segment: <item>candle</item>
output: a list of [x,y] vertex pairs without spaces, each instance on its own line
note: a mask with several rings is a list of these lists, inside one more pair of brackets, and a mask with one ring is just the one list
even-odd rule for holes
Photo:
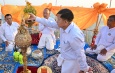
[[41,73],[47,73],[47,68],[41,68]]

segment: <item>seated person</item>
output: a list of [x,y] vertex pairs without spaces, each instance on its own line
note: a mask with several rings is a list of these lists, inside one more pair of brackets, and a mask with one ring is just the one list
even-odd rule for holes
[[[40,39],[38,44],[38,48],[42,48],[41,49],[45,47],[46,47],[47,51],[48,54],[48,51],[51,52],[49,51],[54,49],[54,47],[56,39],[55,40],[54,30],[56,29],[49,27],[47,27],[40,23],[39,24],[39,30],[42,34],[42,35]],[[48,16],[50,16],[50,10],[47,8],[45,8],[43,12],[44,19],[45,18],[49,20],[56,21],[52,18]]]
[[110,57],[111,59],[111,57],[115,52],[115,15],[111,15],[110,17],[109,15],[109,18],[107,22],[107,26],[102,27],[102,28],[99,32],[96,38],[95,45],[90,48],[87,48],[86,51],[88,53],[93,53],[98,54],[97,59],[100,61],[105,61],[109,59]]
[[18,31],[19,24],[15,22],[12,21],[12,15],[10,14],[6,14],[5,16],[5,20],[6,22],[1,25],[0,32],[0,38],[5,42],[6,46],[5,51],[12,51],[14,47],[14,43],[15,37]]

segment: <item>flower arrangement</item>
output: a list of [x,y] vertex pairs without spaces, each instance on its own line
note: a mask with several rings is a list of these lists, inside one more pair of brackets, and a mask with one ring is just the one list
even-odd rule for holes
[[36,15],[36,11],[34,7],[32,6],[30,2],[26,1],[26,5],[23,11],[24,12],[24,16],[23,17],[25,21],[26,24],[28,24],[28,27],[31,27],[33,23],[34,24],[35,21],[30,20],[26,20],[30,17],[29,13],[34,13],[32,14]]
[[36,11],[34,7],[32,6],[30,2],[28,2],[27,0],[26,5],[23,11],[25,12],[23,13],[34,13],[32,14],[36,15]]

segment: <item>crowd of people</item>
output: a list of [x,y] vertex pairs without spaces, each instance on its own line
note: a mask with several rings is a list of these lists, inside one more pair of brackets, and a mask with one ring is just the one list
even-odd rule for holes
[[[60,30],[60,53],[57,59],[58,65],[58,66],[62,66],[61,71],[61,73],[92,73],[92,68],[89,66],[88,65],[86,61],[86,56],[85,52],[86,52],[90,54],[98,54],[97,59],[97,60],[102,61],[106,61],[111,58],[115,51],[115,15],[110,15],[107,21],[107,26],[102,27],[102,28],[97,35],[95,42],[95,44],[89,48],[86,49],[86,51],[84,50],[85,42],[84,34],[77,25],[73,22],[72,22],[74,18],[73,12],[69,9],[61,9],[56,15],[56,19],[51,18],[50,15],[50,9],[46,8],[45,8],[43,12],[43,18],[38,17],[40,16],[35,16],[35,15],[30,13],[30,18],[27,20],[34,20],[38,22],[39,22],[38,28],[42,35],[38,44],[38,48],[41,49],[43,49],[45,46],[47,50],[47,51],[54,50],[54,46],[56,43],[56,39],[54,33],[55,30],[58,29]],[[16,35],[18,31],[19,26],[20,26],[17,22],[13,22],[12,19],[12,15],[10,14],[6,14],[5,17],[5,23],[2,24],[0,18],[0,43],[4,42],[6,45],[5,51],[13,51],[14,46],[15,44],[15,40],[14,40]]]

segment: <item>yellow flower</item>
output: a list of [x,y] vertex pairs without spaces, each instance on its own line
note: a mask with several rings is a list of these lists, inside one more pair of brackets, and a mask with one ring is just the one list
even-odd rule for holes
[[26,5],[31,5],[31,3],[30,2],[26,2]]
[[30,15],[28,13],[24,13],[23,19],[24,17],[25,21],[27,19],[29,19]]

